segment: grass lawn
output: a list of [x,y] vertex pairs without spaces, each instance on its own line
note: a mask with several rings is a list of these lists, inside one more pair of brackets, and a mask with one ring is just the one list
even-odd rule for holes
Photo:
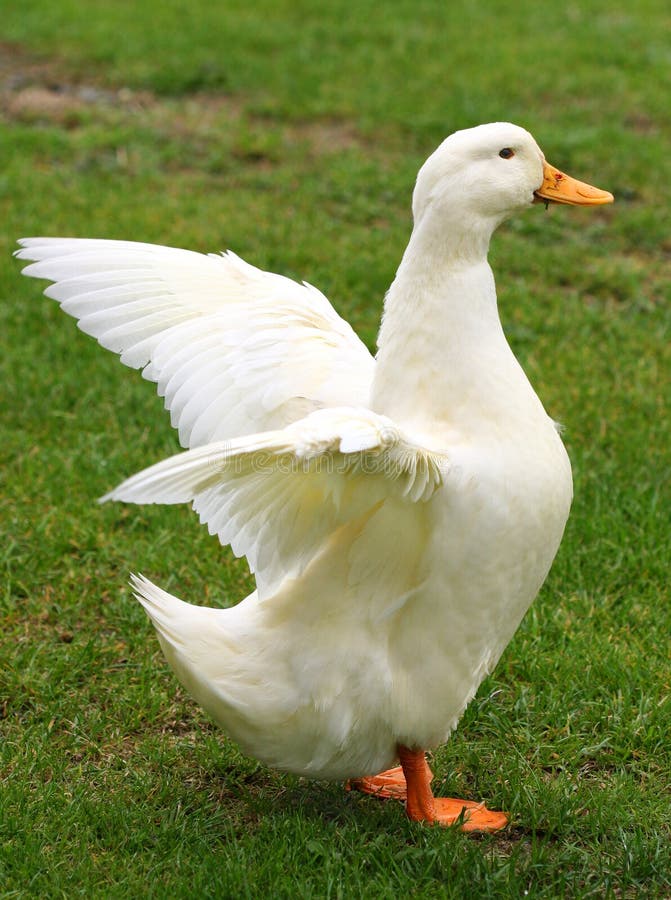
[[[666,0],[558,5],[547,0],[484,3],[392,0],[386,4],[273,0],[250,2],[34,0],[0,23],[0,336],[3,586],[0,602],[0,896],[203,897],[671,897],[670,425],[669,407],[671,243],[671,11]],[[554,165],[616,194],[616,205],[596,210],[537,207],[500,229],[492,249],[502,315],[511,343],[550,413],[565,424],[577,492],[564,543],[548,581],[494,674],[484,684],[451,742],[434,754],[439,792],[458,792],[512,812],[512,827],[497,836],[476,838],[408,823],[401,807],[269,771],[241,754],[183,694],[163,660],[149,622],[125,585],[129,570],[140,570],[191,602],[233,604],[251,589],[246,566],[217,545],[187,508],[97,506],[94,500],[124,477],[177,450],[177,442],[151,386],[85,337],[10,257],[17,237],[37,234],[124,238],[212,251],[229,247],[256,265],[315,283],[373,348],[383,298],[409,234],[411,191],[417,167],[446,134],[458,128],[501,118],[529,127]]]

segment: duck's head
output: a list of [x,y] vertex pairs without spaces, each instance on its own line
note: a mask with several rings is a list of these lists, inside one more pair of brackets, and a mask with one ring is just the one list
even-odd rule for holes
[[413,198],[413,215],[417,224],[429,213],[455,225],[460,222],[467,228],[483,227],[490,233],[503,220],[534,202],[557,203],[576,205],[598,205],[613,202],[612,194],[575,180],[547,163],[534,138],[524,128],[508,123],[492,123],[456,132],[447,138],[427,160],[419,171]]

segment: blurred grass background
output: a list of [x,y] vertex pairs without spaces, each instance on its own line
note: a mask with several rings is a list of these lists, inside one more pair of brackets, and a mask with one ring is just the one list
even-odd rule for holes
[[[3,17],[0,27],[0,277],[4,590],[1,596],[0,705],[0,896],[427,897],[671,896],[669,586],[669,350],[671,251],[671,11],[667,3],[488,3],[391,0],[387,3],[303,2],[86,2],[33,0]],[[125,588],[127,571],[140,569],[187,600],[209,603],[236,603],[251,587],[246,568],[206,535],[188,509],[98,508],[94,500],[123,477],[178,449],[152,388],[81,334],[10,257],[17,237],[38,234],[124,238],[212,251],[229,247],[254,264],[317,284],[373,349],[381,304],[410,232],[410,194],[418,166],[446,134],[458,128],[505,118],[531,129],[551,162],[573,175],[616,193],[616,205],[601,210],[535,209],[503,227],[491,249],[502,315],[511,343],[550,413],[563,422],[577,487],[572,517],[551,577],[493,676],[484,684],[455,737],[433,760],[441,787],[512,811],[515,824],[501,836],[478,839],[410,825],[399,808],[271,772],[240,754],[181,692],[163,662],[148,622]]]

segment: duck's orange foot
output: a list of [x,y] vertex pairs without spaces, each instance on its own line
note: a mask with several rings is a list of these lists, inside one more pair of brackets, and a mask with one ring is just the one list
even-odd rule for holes
[[398,766],[373,776],[351,779],[347,785],[348,790],[353,789],[383,799],[394,799],[402,801],[406,801],[407,789],[406,782],[402,767]]
[[[394,799],[405,802],[407,798],[407,785],[402,766],[397,766],[374,776],[352,779],[347,784],[347,790],[357,790],[381,799]],[[427,763],[426,770],[429,782],[434,778]]]
[[443,826],[451,826],[459,822],[461,831],[488,833],[499,831],[507,826],[509,820],[506,813],[490,810],[482,803],[452,798],[434,797],[433,802],[434,817],[423,815],[414,816],[408,809],[409,818]]
[[412,751],[400,745],[399,754],[402,765],[385,771],[375,776],[352,779],[346,783],[346,790],[357,790],[378,798],[405,801],[407,814],[411,820],[444,826],[460,825],[460,830],[467,832],[495,832],[505,828],[509,821],[506,813],[490,810],[482,803],[453,798],[433,797],[430,786],[433,775],[422,751]]
[[423,752],[399,745],[398,750],[407,785],[406,811],[410,820],[445,826],[459,824],[462,831],[469,832],[495,832],[505,827],[509,823],[506,814],[489,810],[483,803],[450,798],[434,797],[427,774],[428,766]]

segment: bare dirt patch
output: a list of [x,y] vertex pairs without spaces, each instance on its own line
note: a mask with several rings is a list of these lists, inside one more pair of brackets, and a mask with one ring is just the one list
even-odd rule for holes
[[102,85],[92,79],[85,84],[70,72],[61,60],[37,58],[25,52],[20,45],[0,42],[0,112],[11,120],[30,122],[40,121],[74,127],[79,123],[79,116],[86,110],[102,110],[112,108],[138,111],[154,104],[156,100],[151,92],[131,90],[125,87],[111,88]]
[[255,140],[249,141],[249,129],[259,134],[274,134],[282,143],[307,144],[311,154],[320,157],[361,147],[365,142],[352,123],[335,119],[322,119],[289,123],[255,115],[246,110],[244,98],[213,92],[201,92],[179,97],[160,96],[150,91],[107,85],[88,72],[86,83],[57,58],[38,58],[30,55],[19,45],[0,41],[0,115],[4,120],[36,125],[51,125],[68,130],[79,128],[89,123],[123,123],[154,129],[162,136],[179,141],[214,138],[224,129],[245,132],[240,152],[233,155],[251,164],[268,165],[273,157],[255,147]]

